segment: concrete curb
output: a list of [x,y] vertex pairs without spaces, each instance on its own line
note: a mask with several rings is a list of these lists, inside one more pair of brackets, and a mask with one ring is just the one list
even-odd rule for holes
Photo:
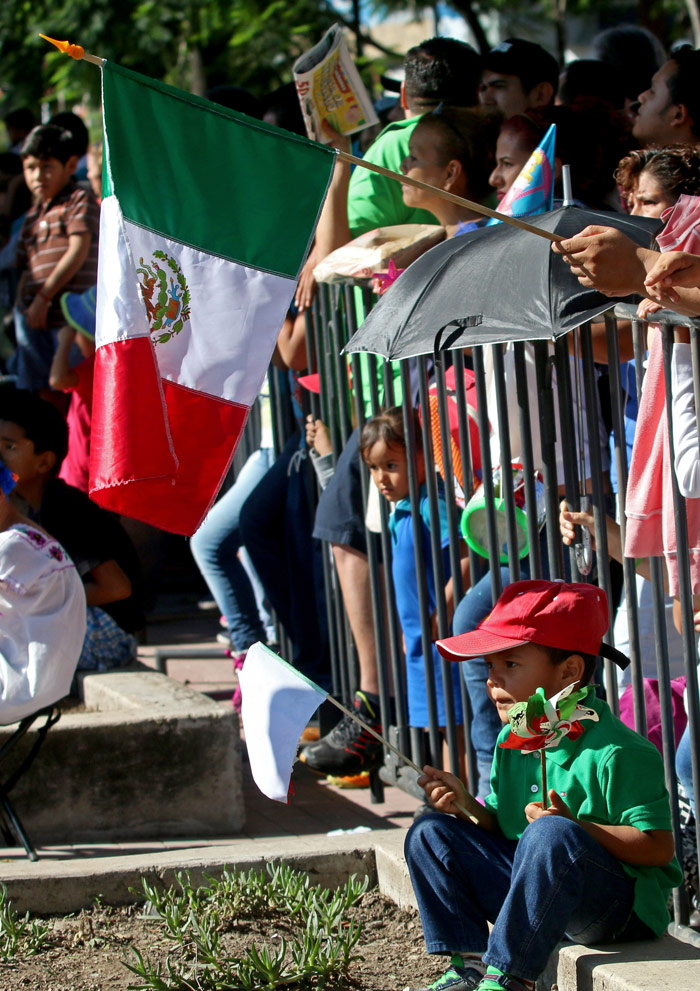
[[[44,914],[75,912],[91,905],[98,896],[106,904],[124,904],[134,900],[128,888],[140,890],[142,874],[153,883],[172,884],[178,871],[188,870],[194,880],[202,880],[205,874],[217,875],[226,866],[242,869],[261,868],[267,861],[280,859],[309,874],[315,883],[331,886],[344,882],[350,874],[369,877],[371,884],[377,884],[381,892],[402,906],[416,907],[403,854],[404,830],[397,829],[359,835],[335,836],[316,835],[290,840],[235,840],[228,844],[200,848],[172,849],[155,854],[138,854],[66,861],[43,860],[33,864],[26,861],[0,864],[0,877],[17,911]],[[561,991],[692,991],[700,989],[700,950],[667,935],[660,940],[601,948],[562,945],[552,957],[539,984],[541,988],[557,987]]]

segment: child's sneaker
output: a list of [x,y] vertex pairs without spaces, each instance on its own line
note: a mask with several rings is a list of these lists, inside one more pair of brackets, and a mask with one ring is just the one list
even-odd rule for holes
[[489,967],[486,973],[477,986],[476,991],[534,991],[534,982],[522,980],[516,977],[497,971],[497,969]]
[[430,985],[419,988],[406,987],[403,991],[473,991],[480,983],[484,977],[484,968],[480,966],[471,966],[463,964],[461,956],[455,954],[452,958],[450,965],[446,971]]
[[[313,770],[325,775],[329,774],[344,777],[358,774],[380,766],[383,761],[383,746],[350,716],[344,716],[340,721],[325,737],[303,748],[298,758]],[[355,694],[354,707],[360,718],[380,734],[381,730],[378,713],[379,698],[359,691]]]

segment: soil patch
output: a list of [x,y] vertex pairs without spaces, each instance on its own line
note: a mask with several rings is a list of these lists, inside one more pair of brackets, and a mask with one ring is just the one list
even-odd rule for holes
[[[47,940],[37,956],[0,962],[0,990],[31,989],[35,991],[124,991],[140,981],[123,964],[129,946],[134,946],[153,960],[165,960],[174,943],[164,938],[162,926],[158,922],[141,918],[142,905],[123,908],[97,907],[72,916],[47,918],[50,930]],[[334,986],[349,991],[401,991],[405,986],[420,987],[435,979],[447,963],[446,958],[426,956],[419,919],[415,911],[400,908],[374,890],[369,892],[347,912],[348,919],[362,923],[363,931],[355,951],[365,959],[353,963],[348,978]],[[271,942],[284,934],[284,919],[247,919],[232,927],[225,937],[226,952],[238,955],[253,943]]]

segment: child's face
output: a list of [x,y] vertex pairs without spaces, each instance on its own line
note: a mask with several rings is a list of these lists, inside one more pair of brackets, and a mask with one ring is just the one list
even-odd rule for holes
[[34,442],[26,437],[24,429],[14,422],[6,420],[0,420],[0,455],[5,465],[18,478],[18,492],[22,483],[30,482],[38,477],[48,473],[55,460],[54,456],[47,452],[37,454],[34,447]]
[[488,670],[487,691],[490,699],[496,705],[500,719],[505,724],[508,720],[508,712],[514,703],[525,701],[540,687],[544,690],[546,698],[550,698],[565,687],[577,680],[577,675],[573,673],[567,659],[556,665],[551,662],[548,652],[543,648],[535,644],[525,645],[486,655],[484,659]]
[[76,161],[74,155],[64,164],[55,158],[40,159],[30,154],[23,159],[23,168],[25,180],[29,189],[36,198],[43,202],[48,202],[56,196],[69,181],[75,169]]
[[373,480],[380,492],[387,500],[396,502],[409,496],[408,469],[406,451],[401,445],[388,445],[384,440],[380,440],[362,453]]

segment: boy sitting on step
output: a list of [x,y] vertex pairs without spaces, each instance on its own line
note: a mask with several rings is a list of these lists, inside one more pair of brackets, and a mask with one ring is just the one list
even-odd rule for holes
[[[555,947],[564,937],[585,944],[646,939],[663,934],[668,922],[668,892],[683,879],[676,859],[661,755],[651,743],[624,725],[589,686],[578,702],[595,714],[579,723],[582,733],[563,737],[556,748],[545,749],[549,800],[543,804],[540,753],[496,747],[491,776],[491,791],[482,807],[454,774],[427,766],[419,781],[435,811],[417,820],[407,835],[405,853],[420,912],[427,952],[451,956],[449,969],[425,991],[531,991]],[[605,592],[593,585],[533,580],[509,584],[488,617],[472,632],[438,642],[438,650],[451,660],[484,655],[489,673],[486,687],[504,725],[498,744],[509,736],[508,711],[515,703],[525,701],[540,687],[548,699],[570,685],[588,686],[600,653],[626,663],[627,659],[601,641],[609,622]]]

